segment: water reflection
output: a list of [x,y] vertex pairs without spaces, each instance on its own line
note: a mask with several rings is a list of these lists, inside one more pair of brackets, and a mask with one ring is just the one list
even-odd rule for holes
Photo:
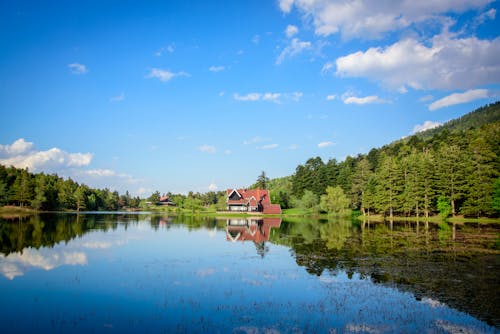
[[269,250],[265,243],[269,240],[271,233],[271,229],[278,229],[281,224],[281,218],[272,218],[250,219],[237,219],[234,218],[226,220],[226,241],[235,242],[239,241],[243,242],[248,241],[252,241],[256,248],[257,254],[263,258]]
[[[120,214],[116,215],[40,215],[17,221],[0,221],[0,275],[0,292],[10,291],[16,281],[32,279],[32,284],[38,284],[32,275],[49,275],[46,271],[71,274],[88,283],[87,289],[115,296],[121,305],[130,302],[125,296],[132,295],[135,299],[162,305],[162,309],[179,317],[185,312],[205,326],[207,314],[221,313],[234,322],[229,328],[216,322],[211,329],[221,326],[228,331],[274,331],[281,328],[273,320],[286,314],[302,314],[312,320],[294,318],[288,319],[299,328],[307,328],[307,321],[316,324],[323,322],[325,331],[333,329],[350,332],[379,332],[396,331],[383,319],[391,319],[400,326],[402,320],[411,322],[421,316],[426,322],[408,330],[432,328],[435,332],[452,332],[475,329],[470,319],[455,321],[464,317],[450,311],[449,306],[472,315],[498,327],[500,323],[499,305],[500,267],[497,225],[436,225],[422,222],[362,223],[339,219],[321,221],[310,219],[217,219],[210,217],[194,217]],[[240,243],[245,251],[234,253],[235,243]],[[257,288],[247,295],[248,285]],[[246,256],[257,251],[260,257]],[[161,319],[165,315],[154,315]],[[256,313],[254,308],[264,313]]]

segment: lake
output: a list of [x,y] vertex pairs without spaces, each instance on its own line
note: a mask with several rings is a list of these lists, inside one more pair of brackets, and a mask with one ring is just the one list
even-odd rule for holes
[[102,333],[144,332],[195,333],[498,333],[500,329],[500,242],[498,225],[402,223],[373,223],[344,220],[319,221],[307,218],[283,219],[223,219],[142,214],[46,214],[20,219],[0,220],[0,310],[1,332]]

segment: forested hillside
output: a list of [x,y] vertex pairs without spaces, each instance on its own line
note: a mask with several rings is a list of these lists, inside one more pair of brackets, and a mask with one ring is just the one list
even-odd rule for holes
[[118,192],[107,189],[93,189],[83,184],[79,184],[71,179],[66,180],[54,174],[50,175],[42,173],[36,174],[30,173],[28,170],[0,165],[0,205],[10,204],[20,206],[29,206],[38,210],[117,210],[124,207],[138,207],[141,200],[137,197],[133,199],[128,192],[124,195],[120,196]]
[[337,196],[346,196],[349,207],[367,214],[377,213],[387,215],[415,216],[430,215],[449,210],[451,214],[462,214],[468,216],[495,216],[500,212],[500,102],[479,109],[456,120],[451,121],[441,127],[394,142],[381,148],[374,148],[369,153],[347,158],[341,162],[332,159],[325,162],[319,157],[311,158],[304,164],[297,166],[295,173],[289,177],[272,180],[268,183],[274,200],[281,203],[283,207],[317,208],[317,210],[329,211],[325,204],[327,192],[330,196],[335,188]]

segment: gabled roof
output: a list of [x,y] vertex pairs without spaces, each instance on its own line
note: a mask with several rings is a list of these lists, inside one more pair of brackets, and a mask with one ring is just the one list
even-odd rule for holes
[[[227,189],[226,193],[227,195],[227,204],[246,204],[251,201],[256,204],[260,202],[262,204],[270,204],[269,191],[265,189]],[[229,200],[229,197],[235,192],[238,194],[240,198],[239,200]]]

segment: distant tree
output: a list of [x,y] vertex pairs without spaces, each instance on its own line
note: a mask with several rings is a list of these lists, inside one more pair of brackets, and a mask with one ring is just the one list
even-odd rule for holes
[[500,213],[500,177],[498,178],[497,178],[493,186],[492,206],[493,209],[498,213]]
[[265,171],[262,171],[260,175],[258,177],[255,186],[256,184],[256,188],[263,189],[268,189],[269,178],[266,175]]
[[452,207],[450,203],[450,200],[444,196],[439,196],[437,204],[437,209],[438,207],[439,214],[443,220],[447,220],[446,219],[452,212]]
[[47,199],[45,195],[46,185],[44,174],[38,174],[35,178],[34,198],[31,201],[31,205],[34,209],[38,210],[42,208],[44,205]]
[[147,199],[150,202],[154,204],[158,202],[160,199],[160,192],[158,191],[153,192]]
[[327,187],[326,194],[321,196],[321,201],[320,205],[321,209],[330,213],[337,213],[342,214],[346,213],[349,207],[350,203],[349,198],[345,195],[343,189],[339,186],[334,187]]
[[0,205],[4,205],[7,203],[8,199],[8,193],[7,184],[2,180],[0,180]]
[[77,186],[79,187],[75,190],[74,197],[76,205],[76,209],[77,211],[81,211],[86,209],[86,192],[84,187],[82,186]]

